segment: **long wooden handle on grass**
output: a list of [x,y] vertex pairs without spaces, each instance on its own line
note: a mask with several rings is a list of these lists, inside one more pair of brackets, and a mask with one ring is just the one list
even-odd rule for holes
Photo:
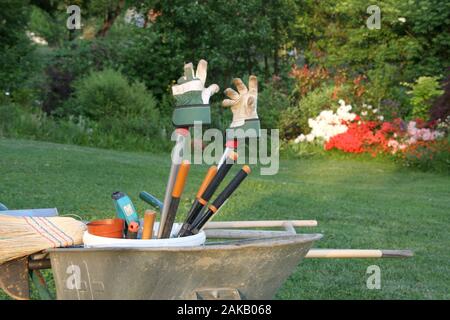
[[314,227],[318,225],[317,220],[261,220],[259,221],[210,221],[205,225],[205,229],[211,229],[234,228],[247,228],[270,227],[284,227],[288,223],[292,224],[293,227]]
[[328,258],[335,259],[358,258],[405,258],[414,256],[412,250],[390,250],[368,249],[310,249],[305,258]]

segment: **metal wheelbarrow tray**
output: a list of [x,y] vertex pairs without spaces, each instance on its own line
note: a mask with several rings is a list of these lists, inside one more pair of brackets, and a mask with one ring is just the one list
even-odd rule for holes
[[307,253],[315,241],[321,238],[322,234],[298,234],[285,236],[209,243],[203,246],[186,248],[62,248],[49,250],[58,299],[235,299],[272,299],[279,288],[295,269]]

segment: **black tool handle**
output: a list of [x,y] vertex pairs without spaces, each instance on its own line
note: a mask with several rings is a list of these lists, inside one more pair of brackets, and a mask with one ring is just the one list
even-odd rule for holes
[[170,204],[168,214],[166,218],[166,222],[163,229],[161,238],[170,238],[171,231],[175,220],[177,210],[179,205],[180,199],[178,198],[172,198],[172,200]]
[[241,169],[235,176],[231,181],[219,195],[213,202],[212,205],[218,209],[223,205],[223,204],[239,186],[242,182],[248,175],[248,171],[247,173],[244,169]]
[[203,227],[211,218],[214,214],[214,212],[210,209],[208,209],[204,214],[198,217],[195,222],[191,225],[190,229],[186,233],[186,235],[195,234],[197,234]]
[[217,173],[211,182],[206,189],[202,196],[202,200],[209,201],[214,193],[217,189],[233,165],[233,163],[225,163],[218,169]]
[[209,220],[220,208],[225,202],[239,186],[242,182],[248,175],[250,173],[250,169],[248,166],[244,166],[235,176],[208,208],[208,210],[202,215],[198,217],[191,226],[190,230],[201,230],[203,227]]
[[[231,168],[235,161],[237,157],[237,153],[233,153],[228,157],[234,161],[231,163],[226,162],[219,168],[217,172],[200,197],[204,203],[208,202],[223,180]],[[201,211],[204,207],[204,204],[200,203],[198,199],[196,199],[190,210],[187,215],[187,218],[179,232],[177,237],[181,237],[187,235],[187,230],[191,229],[191,224],[198,218]]]
[[178,234],[178,238],[179,237],[185,236],[185,231],[189,229],[190,226],[197,216],[203,207],[203,205],[196,199],[187,215],[187,217],[180,230]]

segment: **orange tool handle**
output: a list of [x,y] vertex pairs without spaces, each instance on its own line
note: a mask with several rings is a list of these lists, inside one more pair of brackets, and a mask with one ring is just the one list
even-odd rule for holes
[[144,224],[143,228],[142,239],[152,239],[154,222],[155,222],[156,213],[154,211],[150,210],[146,210],[145,212],[144,219]]
[[190,167],[190,162],[187,160],[183,160],[181,164],[179,169],[174,187],[172,193],[172,197],[175,198],[180,198],[183,191],[186,183],[187,177]]
[[216,174],[217,172],[217,166],[211,166],[208,170],[206,175],[197,193],[196,198],[200,198],[203,194],[207,187],[210,183]]

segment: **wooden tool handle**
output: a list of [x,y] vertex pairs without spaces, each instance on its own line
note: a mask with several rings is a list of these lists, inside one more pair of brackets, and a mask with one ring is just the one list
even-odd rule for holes
[[413,256],[412,251],[408,250],[390,250],[368,249],[312,249],[307,253],[306,258],[338,258],[342,259],[349,258],[396,258],[409,257]]
[[144,224],[143,228],[142,239],[152,239],[154,222],[155,220],[156,214],[154,211],[150,210],[146,210],[144,217]]

